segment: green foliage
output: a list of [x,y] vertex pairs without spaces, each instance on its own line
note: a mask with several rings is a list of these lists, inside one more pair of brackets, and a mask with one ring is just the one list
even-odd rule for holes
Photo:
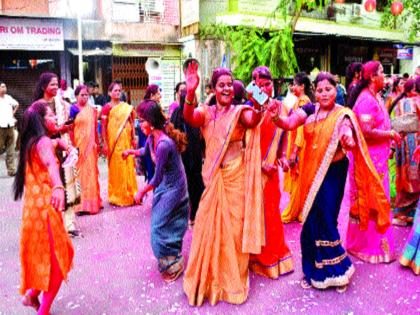
[[[282,77],[294,75],[299,70],[294,50],[293,33],[297,18],[299,17],[304,5],[308,8],[322,8],[322,6],[311,0],[279,0],[278,5],[267,20],[267,25],[264,29],[253,26],[229,26],[220,24],[204,25],[200,25],[200,38],[207,39],[220,40],[224,41],[228,48],[232,53],[232,59],[233,70],[235,77],[247,83],[251,80],[252,71],[256,66],[264,65],[270,68],[274,77]],[[288,16],[290,5],[294,14],[292,17]],[[282,20],[283,28],[278,28],[279,23],[274,23]]]
[[406,32],[406,36],[410,42],[414,42],[420,35],[420,0],[408,0],[402,1],[404,5],[404,10],[400,16],[393,16],[390,9],[393,0],[388,0],[388,3],[381,18],[381,26],[388,29],[402,29]]

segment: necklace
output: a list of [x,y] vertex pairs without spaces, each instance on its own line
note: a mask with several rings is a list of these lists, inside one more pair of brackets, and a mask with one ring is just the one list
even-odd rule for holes
[[315,150],[318,148],[319,136],[322,132],[325,125],[326,124],[322,124],[321,128],[319,132],[320,133],[316,133],[316,124],[323,119],[326,120],[331,112],[334,110],[335,106],[335,104],[327,113],[325,117],[324,118],[320,118],[318,122],[318,116],[320,109],[317,110],[314,121],[313,132],[314,133],[313,138],[317,140],[315,141],[314,141],[312,145],[312,149]]

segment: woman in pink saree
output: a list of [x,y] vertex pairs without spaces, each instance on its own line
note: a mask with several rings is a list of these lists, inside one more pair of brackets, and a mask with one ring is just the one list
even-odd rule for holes
[[[357,117],[367,144],[371,159],[383,183],[386,196],[389,201],[389,180],[388,161],[390,154],[390,150],[391,140],[399,142],[401,138],[398,133],[391,129],[390,119],[382,99],[378,98],[378,92],[381,91],[384,85],[384,74],[382,65],[376,61],[371,61],[364,64],[362,70],[362,78],[357,87],[349,103]],[[371,263],[389,263],[395,259],[395,253],[393,231],[392,226],[388,228],[385,234],[381,234],[375,229],[375,225],[373,221],[369,221],[368,229],[364,231],[360,231],[360,223],[357,219],[350,217],[347,235],[347,251],[361,260]],[[355,173],[358,166],[350,159],[349,175],[350,193],[350,208],[360,206],[360,200],[356,190]],[[390,211],[389,216],[392,221],[392,212]]]

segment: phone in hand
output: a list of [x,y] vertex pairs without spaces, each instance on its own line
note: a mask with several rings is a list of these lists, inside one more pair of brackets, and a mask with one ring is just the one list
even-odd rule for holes
[[74,122],[74,118],[70,118],[70,119],[63,123],[66,125],[72,125]]
[[254,81],[250,81],[252,82],[246,87],[246,91],[249,93],[252,93],[252,98],[260,104],[261,106],[265,104],[265,103],[268,99],[269,98],[268,95],[259,88]]

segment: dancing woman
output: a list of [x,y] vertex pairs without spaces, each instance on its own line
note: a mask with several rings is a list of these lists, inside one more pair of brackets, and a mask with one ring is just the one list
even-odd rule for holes
[[87,86],[83,85],[79,85],[75,90],[75,94],[77,101],[70,109],[70,118],[74,120],[74,129],[72,133],[73,142],[79,151],[79,158],[77,164],[79,178],[81,186],[81,204],[75,208],[78,214],[95,214],[99,212],[102,206],[102,201],[100,195],[98,161],[98,149],[97,116],[97,110],[88,104],[88,99],[89,95]]
[[158,267],[163,279],[167,282],[175,281],[181,274],[184,268],[182,252],[182,242],[187,228],[188,216],[188,197],[186,177],[180,154],[185,150],[187,143],[186,135],[175,129],[172,124],[167,121],[160,107],[155,101],[145,100],[139,106],[139,115],[141,131],[148,137],[145,147],[139,150],[130,149],[123,152],[124,159],[133,154],[139,156],[149,153],[154,161],[156,166],[155,174],[149,183],[135,195],[136,203],[140,203],[147,192],[153,189],[153,198],[151,222],[151,241],[153,252],[158,261]]
[[356,118],[351,110],[335,103],[336,91],[336,82],[330,73],[320,73],[315,80],[317,106],[309,104],[292,113],[290,117],[279,117],[275,107],[270,107],[274,121],[279,128],[292,129],[304,123],[304,133],[306,144],[306,148],[302,158],[302,173],[305,174],[300,182],[302,195],[306,197],[303,203],[302,219],[304,224],[301,232],[302,265],[304,277],[301,283],[302,287],[307,288],[314,287],[318,289],[324,289],[328,287],[337,287],[337,291],[344,292],[354,271],[354,268],[344,248],[337,228],[339,211],[344,191],[348,162],[345,150],[352,150],[355,162],[359,166],[355,174],[357,187],[359,206],[352,208],[352,216],[359,218],[361,229],[366,229],[369,219],[375,218],[378,231],[384,233],[390,224],[389,212],[390,206],[387,200],[379,177],[370,159],[366,144]]
[[129,148],[136,147],[134,132],[134,119],[135,113],[131,105],[120,101],[121,89],[121,85],[115,82],[109,85],[108,92],[111,99],[110,103],[106,104],[101,112],[102,118],[102,136],[104,140],[104,152],[108,159],[108,189],[109,203],[118,206],[129,206],[134,204],[134,196],[137,191],[137,183],[133,156],[126,159],[122,159],[122,153]]
[[[55,297],[59,290],[63,279],[65,280],[71,268],[74,253],[72,245],[65,229],[60,211],[64,210],[65,204],[64,187],[60,177],[59,164],[55,150],[69,150],[68,145],[61,139],[53,140],[49,137],[56,132],[56,117],[45,101],[37,101],[30,106],[24,114],[21,141],[18,171],[14,182],[14,197],[16,201],[24,196],[20,247],[21,269],[22,267],[20,292],[25,295],[22,301],[24,305],[33,307],[38,310],[38,314],[48,314]],[[38,298],[42,290],[42,302],[40,303]]]
[[[184,279],[184,290],[191,305],[201,305],[206,298],[213,306],[220,300],[235,304],[241,304],[247,299],[249,288],[248,269],[250,253],[259,254],[264,243],[264,218],[262,206],[261,160],[259,128],[251,129],[257,126],[261,119],[260,109],[242,105],[232,106],[234,94],[232,73],[227,68],[218,68],[214,70],[211,81],[215,91],[217,104],[213,106],[204,105],[196,108],[195,92],[199,82],[197,71],[198,65],[192,61],[186,72],[187,95],[184,108],[184,119],[194,127],[201,127],[206,144],[205,160],[202,171],[205,188],[197,213],[189,259]],[[248,140],[245,145],[245,132],[251,128]]]
[[[349,102],[349,106],[352,107],[360,125],[369,150],[370,157],[381,179],[387,199],[389,200],[389,177],[388,162],[390,151],[391,140],[399,142],[401,138],[399,134],[391,129],[390,119],[382,100],[378,95],[384,85],[384,75],[382,65],[376,61],[371,61],[364,64],[362,70],[362,77]],[[362,260],[367,262],[374,263],[390,262],[395,259],[394,239],[392,226],[383,234],[378,232],[373,221],[369,222],[368,229],[363,231],[360,229],[360,223],[358,218],[351,217],[348,228],[346,245],[348,252]],[[350,208],[360,207],[360,203],[356,189],[357,183],[354,175],[358,170],[358,164],[351,158],[349,167],[350,201]],[[392,220],[392,212],[389,211],[390,220]],[[364,205],[369,208],[369,203]]]
[[[257,255],[251,255],[250,260],[250,269],[254,272],[269,278],[276,279],[283,275],[293,271],[293,259],[289,248],[285,240],[282,221],[279,209],[281,196],[279,178],[278,165],[286,160],[285,154],[287,143],[287,139],[286,134],[271,121],[271,117],[268,112],[264,112],[260,126],[260,140],[262,165],[263,197],[265,224],[266,243],[262,248],[261,253]],[[262,91],[268,95],[272,95],[273,87],[273,82],[270,70],[264,66],[259,66],[253,72],[253,76],[256,84]],[[287,110],[285,106],[276,100],[269,98],[268,103],[279,108],[283,115],[287,115]]]
[[[289,132],[288,138],[287,157],[290,161],[289,165],[290,167],[289,171],[284,174],[284,190],[290,194],[290,200],[288,206],[284,210],[281,216],[284,223],[292,222],[297,220],[301,222],[301,198],[299,180],[302,164],[300,161],[304,150],[305,144],[303,132],[303,127],[300,127],[295,130]],[[312,85],[310,80],[306,73],[302,72],[295,75],[292,87],[293,94],[298,98],[293,106],[293,110],[296,110],[306,104],[315,100],[312,89]]]
[[[49,72],[43,72],[40,77],[34,93],[34,101],[41,100],[45,101],[57,117],[57,125],[55,130],[52,135],[53,138],[61,138],[67,145],[71,145],[71,141],[69,132],[72,128],[72,124],[66,124],[69,120],[70,108],[70,104],[64,101],[61,97],[57,96],[58,88],[58,78],[56,74]],[[81,233],[76,227],[75,208],[80,202],[80,192],[78,184],[77,175],[76,171],[74,167],[69,167],[64,169],[60,168],[60,173],[66,190],[65,199],[65,210],[63,213],[64,222],[66,229],[71,236],[77,236]],[[65,155],[61,151],[58,157],[60,161],[64,161]]]

